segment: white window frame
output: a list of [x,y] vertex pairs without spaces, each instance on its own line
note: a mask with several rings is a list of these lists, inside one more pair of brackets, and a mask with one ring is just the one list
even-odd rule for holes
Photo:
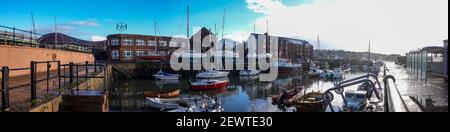
[[146,52],[144,51],[136,51],[136,56],[144,56]]
[[120,45],[119,44],[119,39],[112,39],[111,41],[111,45],[114,46]]
[[136,40],[136,45],[139,46],[145,46],[146,45],[144,40],[138,39],[140,40]]
[[112,50],[111,53],[111,59],[119,59],[120,55],[120,52],[117,50]]
[[124,39],[124,45],[133,45],[133,40],[131,39]]
[[132,59],[133,57],[133,51],[124,51],[124,59]]
[[157,42],[154,40],[148,40],[147,42],[147,46],[157,46]]

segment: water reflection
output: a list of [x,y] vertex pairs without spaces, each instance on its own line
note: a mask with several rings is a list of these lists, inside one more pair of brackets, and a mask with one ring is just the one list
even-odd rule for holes
[[[284,111],[279,109],[276,105],[272,105],[271,97],[280,93],[282,89],[287,89],[287,90],[300,87],[305,87],[304,92],[319,91],[324,91],[334,86],[332,81],[323,80],[312,78],[307,78],[303,75],[296,75],[294,76],[279,76],[277,80],[270,82],[263,82],[259,80],[258,76],[247,76],[249,77],[232,76],[231,77],[219,79],[222,80],[228,79],[230,82],[228,87],[220,89],[208,91],[193,91],[189,90],[189,83],[193,80],[185,79],[178,81],[155,81],[150,79],[134,80],[123,82],[116,82],[113,86],[114,89],[112,93],[110,108],[111,111],[155,111],[146,108],[143,103],[145,99],[143,95],[144,91],[156,90],[181,89],[181,98],[201,95],[205,94],[209,96],[217,96],[225,108],[225,112],[279,112]],[[362,75],[362,73],[354,73],[347,76],[349,77]],[[339,105],[342,100],[336,99],[336,105]]]

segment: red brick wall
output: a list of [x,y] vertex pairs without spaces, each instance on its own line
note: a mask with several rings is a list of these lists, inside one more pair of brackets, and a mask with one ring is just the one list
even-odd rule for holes
[[[39,48],[26,47],[14,46],[0,45],[0,67],[7,66],[11,69],[16,68],[25,68],[30,67],[30,61],[45,61],[60,60],[62,64],[66,64],[70,62],[79,63],[87,61],[92,62],[96,59],[94,57],[92,54],[86,53],[58,50]],[[25,71],[16,71],[10,72],[10,77],[21,75],[30,74],[29,70]],[[46,72],[46,64],[39,64],[37,68],[37,72]],[[51,65],[51,70],[57,69],[57,63]]]

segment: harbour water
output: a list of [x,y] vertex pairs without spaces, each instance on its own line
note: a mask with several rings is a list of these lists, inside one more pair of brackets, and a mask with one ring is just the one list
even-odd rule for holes
[[[184,97],[207,95],[211,97],[216,96],[222,104],[226,112],[283,112],[277,106],[272,104],[272,96],[277,95],[284,89],[291,89],[301,87],[305,88],[306,92],[315,91],[324,91],[334,86],[333,81],[323,80],[316,78],[308,78],[304,75],[298,74],[300,75],[280,75],[277,80],[270,82],[260,82],[257,76],[247,77],[233,76],[231,75],[227,78],[222,79],[229,79],[230,83],[228,87],[221,89],[209,91],[193,91],[189,90],[189,84],[188,86],[189,79],[183,79],[179,81],[172,82],[164,81],[156,81],[152,79],[145,79],[126,81],[119,81],[112,85],[113,88],[110,106],[110,111],[125,112],[131,112],[156,111],[151,109],[146,108],[144,104],[145,97],[143,96],[144,91],[151,91],[163,89],[181,89],[181,96]],[[346,75],[347,78],[350,78],[363,75],[363,72],[354,72]],[[341,100],[335,98],[334,105],[341,105]]]
[[[330,88],[334,87],[334,81],[326,80],[315,78],[309,78],[303,74],[297,75],[280,75],[275,81],[269,82],[261,82],[256,76],[252,77],[243,77],[230,75],[227,79],[231,82],[227,88],[210,91],[193,91],[189,90],[188,79],[183,79],[177,82],[172,82],[156,81],[152,79],[145,79],[126,81],[118,81],[112,85],[112,94],[110,102],[110,111],[121,112],[154,112],[159,110],[148,109],[144,104],[145,97],[143,96],[144,91],[152,91],[162,89],[181,89],[181,97],[187,97],[203,95],[205,94],[211,97],[217,96],[223,107],[225,112],[284,112],[276,105],[273,106],[271,96],[280,94],[283,89],[291,89],[301,87],[306,88],[304,93],[308,93],[312,91],[318,91],[323,92]],[[448,107],[448,94],[446,86],[440,85],[433,84],[432,80],[426,85],[421,81],[417,81],[414,77],[407,74],[402,66],[395,65],[392,63],[386,63],[390,70],[390,74],[397,78],[397,85],[400,92],[404,97],[410,97],[417,102],[424,111],[447,111]],[[333,108],[338,111],[342,110],[344,102],[340,95],[333,92],[335,98],[332,102]],[[349,79],[368,74],[361,70],[353,69],[352,72],[346,74],[344,78]],[[373,105],[375,110],[381,110],[383,105]],[[347,90],[356,90],[357,86],[346,89]],[[424,86],[424,88],[419,88],[415,86]],[[331,111],[328,107],[327,111]]]

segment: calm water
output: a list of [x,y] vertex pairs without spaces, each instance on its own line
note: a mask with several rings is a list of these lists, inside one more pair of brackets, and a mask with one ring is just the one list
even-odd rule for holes
[[[144,91],[149,91],[161,89],[182,89],[182,97],[186,97],[206,94],[211,97],[213,96],[217,96],[221,102],[226,112],[281,112],[276,105],[272,105],[271,97],[280,93],[282,89],[290,89],[302,86],[306,88],[306,92],[315,91],[324,91],[334,86],[332,81],[328,81],[311,78],[305,78],[305,76],[299,75],[280,75],[277,80],[270,82],[261,82],[258,77],[243,77],[230,75],[229,78],[222,78],[230,80],[229,88],[235,88],[235,90],[231,90],[226,88],[209,91],[190,91],[188,87],[189,79],[183,79],[177,82],[159,81],[155,81],[151,79],[147,79],[126,81],[119,81],[114,84],[113,87],[112,97],[110,105],[111,111],[135,112],[150,111],[154,111],[145,107],[144,104],[145,97],[143,95]],[[348,73],[345,78],[350,78],[362,75],[365,73]],[[335,98],[333,105],[341,106],[343,104],[341,98]]]

